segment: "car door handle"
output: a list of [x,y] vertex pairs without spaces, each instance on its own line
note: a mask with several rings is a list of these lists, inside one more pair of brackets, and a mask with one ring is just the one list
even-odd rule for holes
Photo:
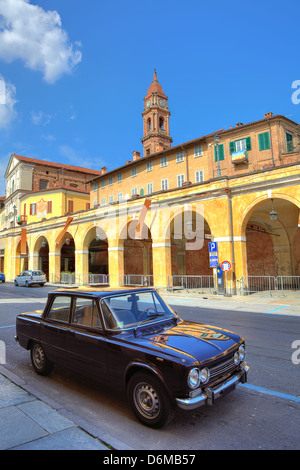
[[59,333],[64,334],[66,333],[66,329],[55,325],[56,326],[52,325],[45,325],[45,328],[49,330],[54,331]]

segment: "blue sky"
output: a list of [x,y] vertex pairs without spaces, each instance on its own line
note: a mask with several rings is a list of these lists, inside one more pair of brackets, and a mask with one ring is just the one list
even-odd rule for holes
[[109,170],[121,165],[132,158],[132,150],[141,151],[143,99],[152,80],[154,67],[165,93],[169,97],[170,130],[174,146],[218,129],[263,118],[264,113],[282,114],[300,123],[300,104],[292,103],[292,82],[300,80],[299,59],[299,22],[300,0],[221,1],[133,0],[37,0],[0,0],[0,195],[4,195],[5,186],[4,173],[11,153],[97,169],[106,166]]

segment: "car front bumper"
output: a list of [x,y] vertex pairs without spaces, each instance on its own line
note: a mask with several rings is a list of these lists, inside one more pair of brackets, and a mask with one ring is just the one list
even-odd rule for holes
[[247,383],[247,373],[249,369],[248,365],[245,362],[240,365],[240,370],[231,377],[219,385],[215,387],[208,387],[204,388],[202,393],[196,397],[190,398],[176,398],[176,402],[178,407],[185,410],[192,410],[204,405],[213,405],[216,399],[227,394],[234,390],[239,383]]

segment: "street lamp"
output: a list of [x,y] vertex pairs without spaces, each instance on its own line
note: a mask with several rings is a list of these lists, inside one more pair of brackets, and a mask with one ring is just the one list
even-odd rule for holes
[[274,210],[273,203],[273,199],[271,199],[272,203],[272,208],[270,212],[269,211],[269,216],[271,221],[276,221],[278,217],[278,213]]
[[219,160],[219,152],[218,147],[220,140],[220,136],[216,134],[214,137],[214,140],[216,144],[216,148],[217,164],[217,177],[220,177],[221,175],[220,165]]

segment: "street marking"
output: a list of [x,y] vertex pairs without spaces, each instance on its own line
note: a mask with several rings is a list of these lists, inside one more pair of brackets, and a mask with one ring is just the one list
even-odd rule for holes
[[272,314],[277,311],[282,309],[285,308],[289,307],[289,305],[285,305],[281,307],[280,307],[268,312],[265,312],[265,314]]
[[15,303],[42,303],[44,304],[46,302],[47,298],[42,299],[40,298],[21,298],[19,299],[14,298],[10,299],[0,299],[0,304]]
[[300,397],[299,397],[292,395],[274,391],[257,386],[252,385],[247,383],[248,384],[239,384],[243,387],[246,388],[263,393],[269,395],[285,399],[298,403],[300,403]]

